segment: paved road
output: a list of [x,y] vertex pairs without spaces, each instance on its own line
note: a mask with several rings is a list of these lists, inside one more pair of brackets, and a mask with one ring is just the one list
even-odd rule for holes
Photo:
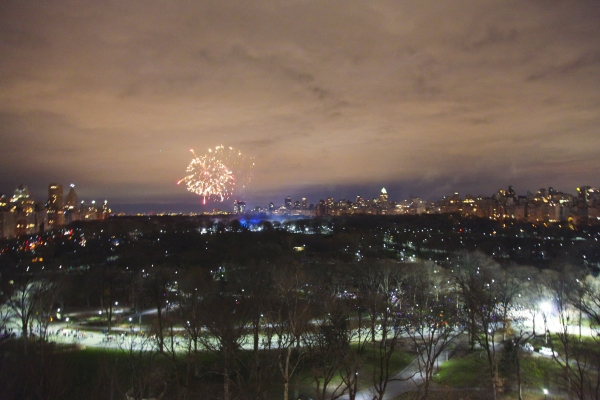
[[[405,369],[395,376],[388,382],[383,399],[392,399],[406,392],[418,390],[424,379],[420,372],[419,361],[420,357],[416,357]],[[376,396],[374,388],[372,387],[360,391],[357,393],[356,400],[372,400]],[[443,351],[436,360],[436,364],[448,360],[449,355],[448,351]],[[349,399],[349,395],[347,395],[340,398],[345,400]]]

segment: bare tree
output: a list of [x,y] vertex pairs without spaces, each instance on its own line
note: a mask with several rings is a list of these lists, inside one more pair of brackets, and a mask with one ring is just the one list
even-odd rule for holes
[[204,348],[218,356],[220,364],[218,373],[223,379],[223,400],[230,400],[233,385],[241,386],[241,377],[239,367],[239,356],[243,345],[246,341],[246,337],[249,321],[247,305],[242,304],[239,299],[227,293],[218,294],[215,290],[204,295],[202,299],[202,313],[200,319],[201,324],[205,327],[199,339]]
[[499,317],[502,325],[502,341],[506,339],[507,332],[510,326],[510,321],[509,312],[514,303],[515,298],[518,296],[522,288],[522,281],[512,268],[498,268],[493,284],[493,292],[497,301]]
[[273,294],[274,283],[271,268],[265,263],[249,264],[246,268],[240,270],[240,282],[243,282],[240,292],[242,298],[248,308],[250,323],[250,327],[252,338],[252,354],[253,352],[251,371],[247,387],[247,391],[256,397],[264,397],[268,388],[271,384],[270,379],[274,365],[270,355],[260,349],[261,341],[261,333],[263,333],[263,323],[265,320],[265,315],[269,309],[270,304]]
[[500,383],[496,356],[495,335],[503,322],[501,320],[501,312],[497,306],[497,300],[504,285],[498,283],[499,276],[497,264],[487,256],[481,253],[461,253],[458,257],[452,273],[456,284],[464,303],[464,311],[466,327],[470,337],[471,348],[473,349],[476,341],[486,352],[494,399],[497,395],[497,388]]
[[[550,336],[550,345],[553,351],[553,360],[561,367],[566,390],[575,395],[578,399],[582,400],[590,398],[597,399],[600,393],[600,379],[598,372],[600,365],[600,355],[597,338],[592,338],[586,341],[581,341],[572,331],[573,321],[577,320],[578,306],[582,309],[588,298],[581,283],[586,279],[582,276],[583,271],[569,264],[556,265],[555,270],[548,273],[546,284],[551,295],[552,312],[556,315],[559,324],[559,328],[555,335]],[[558,344],[553,340],[557,337]]]
[[[123,397],[133,400],[140,400],[150,398],[160,399],[166,394],[168,386],[167,382],[169,371],[165,369],[165,364],[158,361],[161,353],[158,353],[155,345],[151,339],[147,336],[143,337],[136,337],[132,334],[120,340],[118,346],[119,351],[123,357],[115,358],[114,363],[109,361],[106,365],[111,380],[111,384],[116,387]],[[120,380],[119,378],[123,370],[127,371],[127,386],[123,387],[119,385]],[[120,364],[120,360],[125,360],[125,365]]]
[[[516,377],[518,398],[522,400],[522,392],[523,380],[521,364],[522,359],[527,352],[524,350],[524,346],[534,335],[533,331],[534,327],[529,324],[523,307],[520,307],[522,303],[517,302],[518,309],[510,315],[510,331],[506,332],[507,338],[503,341],[504,349],[504,357],[502,365],[504,372],[510,374],[514,374]],[[512,271],[518,276],[526,277],[531,275],[529,270],[524,274],[520,274],[525,271]],[[516,297],[520,300],[525,300],[524,296]]]
[[284,384],[283,400],[288,400],[289,394],[290,379],[300,366],[307,351],[301,346],[301,339],[307,330],[311,317],[311,305],[307,293],[307,281],[298,265],[290,264],[274,272],[274,288],[275,294],[266,318],[267,324],[266,328],[268,347],[274,349],[277,354],[277,362]]
[[101,270],[101,289],[100,298],[101,306],[105,313],[107,320],[107,331],[111,333],[114,305],[117,289],[119,285],[120,272],[114,266],[104,265]]
[[159,351],[162,352],[164,349],[165,329],[167,325],[165,315],[169,310],[168,306],[172,300],[171,295],[175,289],[173,288],[175,272],[168,268],[157,267],[149,271],[144,279],[144,292],[149,302],[156,310],[157,314],[153,330],[157,338]]
[[182,325],[189,339],[185,341],[187,360],[187,366],[185,382],[185,387],[190,387],[192,379],[200,376],[198,360],[200,351],[203,347],[200,341],[202,334],[204,305],[203,298],[207,291],[208,282],[206,277],[202,277],[195,273],[189,273],[179,286],[179,312]]
[[423,379],[423,384],[420,388],[421,398],[426,399],[429,394],[429,388],[436,367],[439,363],[439,358],[448,352],[450,346],[462,333],[459,311],[456,307],[452,298],[452,291],[449,283],[451,276],[444,270],[438,267],[428,268],[419,265],[403,282],[402,299],[405,303],[400,315],[399,323],[406,331],[408,336],[417,350],[421,378]]
[[[347,391],[349,400],[354,400],[358,392],[359,374],[359,370],[365,365],[365,359],[369,346],[373,344],[371,340],[374,336],[374,324],[370,322],[370,318],[365,321],[364,315],[367,310],[371,300],[366,296],[368,289],[359,293],[354,299],[348,300],[349,304],[354,307],[356,314],[356,328],[350,327],[348,334],[348,341],[352,344],[341,360],[340,377],[345,386],[344,390]],[[362,268],[355,268],[351,277],[354,283],[359,283],[364,275]],[[367,282],[372,282],[368,279]]]
[[35,314],[38,310],[39,304],[47,288],[47,282],[41,279],[34,279],[33,275],[22,275],[13,279],[12,288],[12,293],[8,300],[7,304],[14,316],[20,320],[21,326],[21,336],[23,340],[25,350],[27,350],[27,344],[30,336]]
[[307,331],[303,336],[302,341],[307,350],[310,368],[315,386],[315,394],[319,400],[336,399],[343,395],[347,388],[346,388],[343,380],[331,386],[333,380],[338,374],[343,362],[350,350],[350,341],[351,331],[347,303],[335,293],[329,293],[325,292],[318,295],[319,301],[320,315],[316,315],[316,322],[308,327]]
[[595,327],[600,327],[600,278],[591,275],[591,274],[582,279],[576,278],[576,282],[580,288],[579,292],[580,294],[574,303],[575,307],[585,314]]
[[53,309],[59,298],[64,287],[64,280],[60,277],[52,280],[47,280],[40,294],[36,312],[34,317],[41,340],[46,340],[48,327],[50,322]]
[[400,292],[400,266],[392,261],[383,261],[370,266],[361,283],[361,293],[365,298],[365,307],[369,317],[371,338],[371,357],[375,360],[371,374],[373,398],[378,400],[384,397],[389,382],[392,378],[394,372],[390,368],[390,361],[396,350],[402,332],[397,319],[398,296]]

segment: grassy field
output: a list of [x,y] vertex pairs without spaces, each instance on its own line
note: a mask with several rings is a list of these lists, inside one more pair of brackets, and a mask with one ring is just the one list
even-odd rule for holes
[[434,376],[434,382],[441,386],[449,386],[455,388],[474,388],[487,386],[490,380],[487,361],[482,351],[461,356],[454,357],[442,364],[437,372]]
[[[443,364],[435,375],[434,380],[438,391],[444,388],[461,389],[469,388],[481,390],[491,389],[491,379],[486,354],[482,351],[462,354],[453,358]],[[520,360],[522,388],[525,398],[538,398],[544,387],[552,393],[560,392],[560,369],[556,363],[549,358],[539,357],[528,354],[521,354]],[[500,390],[501,398],[518,398],[517,391],[516,369],[500,369],[500,375],[501,385]],[[502,354],[501,352],[497,355],[502,362]]]

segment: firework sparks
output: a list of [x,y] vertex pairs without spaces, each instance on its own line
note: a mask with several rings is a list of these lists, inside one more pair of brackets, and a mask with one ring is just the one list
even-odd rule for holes
[[206,204],[206,200],[223,201],[232,196],[235,192],[239,194],[244,191],[251,179],[252,168],[254,164],[252,160],[242,155],[241,152],[231,147],[218,146],[214,149],[209,149],[208,153],[199,157],[193,150],[190,150],[194,156],[187,168],[188,175],[176,183],[178,184],[185,182],[187,190],[203,197],[203,204]]

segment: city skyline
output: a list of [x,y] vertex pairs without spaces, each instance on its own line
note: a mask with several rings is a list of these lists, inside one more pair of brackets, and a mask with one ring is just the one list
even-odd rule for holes
[[[563,190],[550,186],[534,189],[518,190],[512,185],[507,185],[488,193],[450,191],[442,196],[429,198],[415,194],[402,197],[388,191],[385,187],[381,187],[376,193],[364,195],[360,193],[344,197],[337,197],[320,195],[310,198],[302,194],[290,195],[277,199],[273,198],[261,203],[232,198],[224,201],[209,201],[205,204],[184,205],[179,208],[161,208],[155,204],[151,205],[142,204],[130,205],[116,204],[110,201],[113,214],[173,213],[191,214],[209,212],[217,210],[236,213],[237,201],[243,202],[245,212],[254,212],[258,209],[269,211],[274,211],[269,207],[282,208],[289,208],[302,203],[302,209],[314,208],[321,202],[332,201],[336,203],[343,202],[357,203],[359,199],[368,203],[377,202],[385,196],[385,203],[400,205],[414,200],[420,203],[432,205],[442,202],[446,199],[457,198],[462,201],[468,198],[481,199],[491,199],[501,194],[530,200],[544,193],[567,195],[574,199],[581,197],[580,188],[593,193],[593,199],[600,197],[600,190],[594,186],[582,185],[575,187],[573,191]],[[105,198],[101,201],[80,196],[74,191],[76,184],[66,186],[60,183],[53,182],[46,185],[43,193],[36,188],[32,189],[28,185],[20,184],[12,191],[5,191],[0,186],[0,197],[4,202],[0,201],[0,212],[16,199],[28,193],[32,211],[34,206],[38,209],[73,210],[86,207],[99,207],[103,204],[108,204],[109,200]],[[56,205],[56,198],[61,198],[60,202],[61,206]],[[594,199],[594,208],[598,205]],[[62,192],[58,192],[58,187]]]
[[[451,2],[330,2],[306,1],[274,2],[222,0],[205,2],[147,3],[44,2],[26,1],[6,3],[0,16],[0,171],[0,188],[8,194],[21,183],[28,186],[36,199],[41,199],[48,182],[76,183],[81,198],[109,201],[115,210],[187,212],[202,208],[202,199],[175,184],[184,176],[191,147],[200,153],[218,145],[233,146],[256,160],[253,177],[244,199],[252,207],[290,196],[316,202],[322,198],[376,197],[381,187],[387,187],[391,198],[404,199],[412,195],[433,200],[454,192],[489,195],[511,184],[520,192],[551,186],[571,194],[578,185],[595,185],[600,164],[600,25],[600,3],[536,1],[504,2],[464,0]],[[223,203],[208,203],[205,208],[230,208],[233,198]]]

